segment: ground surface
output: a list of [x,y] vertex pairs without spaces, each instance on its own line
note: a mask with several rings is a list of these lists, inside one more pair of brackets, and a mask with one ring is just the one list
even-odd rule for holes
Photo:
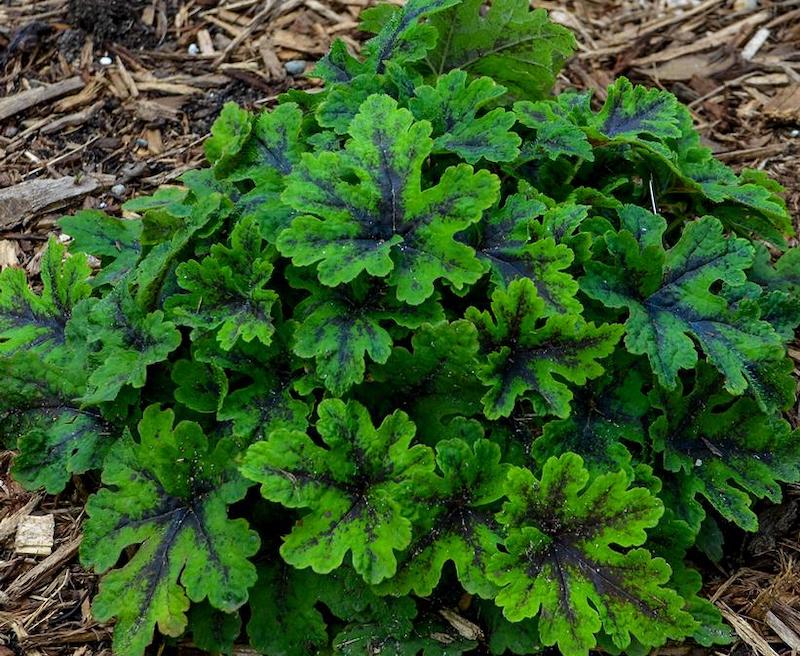
[[[229,99],[251,106],[267,105],[288,86],[310,84],[296,75],[339,35],[357,47],[356,17],[366,0],[0,0],[0,266],[22,266],[35,278],[40,250],[59,215],[83,207],[102,207],[114,213],[125,199],[170,181],[201,161],[201,144],[222,104]],[[673,91],[694,110],[701,132],[720,157],[731,165],[764,168],[784,184],[792,214],[800,220],[800,1],[730,0],[579,0],[547,3],[533,1],[552,10],[554,18],[575,30],[582,47],[563,74],[560,85],[600,90],[618,74]],[[108,629],[92,621],[88,606],[97,581],[76,564],[84,493],[79,485],[58,498],[26,494],[7,475],[12,453],[0,453],[0,656],[47,654],[108,655]],[[765,512],[761,534],[734,546],[719,569],[705,572],[711,594],[738,631],[741,641],[723,653],[775,655],[800,650],[800,522],[797,511],[800,490],[789,489],[784,504]],[[54,516],[55,540],[51,556],[27,556],[14,550],[16,525],[29,514]],[[661,654],[686,654],[693,648],[681,646],[661,650]]]

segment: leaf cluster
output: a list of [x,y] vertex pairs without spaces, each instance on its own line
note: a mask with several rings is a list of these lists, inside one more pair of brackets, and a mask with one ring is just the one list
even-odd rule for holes
[[756,531],[755,501],[779,501],[782,483],[800,481],[800,439],[782,413],[797,400],[787,346],[799,323],[800,255],[785,242],[792,225],[776,184],[757,171],[732,172],[701,145],[687,109],[668,93],[616,80],[601,103],[582,91],[550,95],[558,69],[575,47],[572,35],[521,0],[441,0],[410,0],[365,11],[363,29],[374,34],[357,59],[338,41],[313,72],[326,83],[321,93],[289,92],[272,109],[255,114],[227,104],[206,143],[208,166],[125,206],[125,219],[89,210],[61,220],[71,247],[52,239],[42,258],[41,287],[32,290],[19,269],[0,273],[0,438],[19,449],[13,473],[24,485],[58,494],[77,476],[99,471],[100,488],[89,498],[82,561],[104,575],[92,610],[98,619],[116,619],[115,654],[140,656],[158,631],[167,641],[186,635],[206,651],[226,653],[245,639],[264,654],[534,654],[554,645],[566,656],[581,656],[596,647],[631,653],[689,637],[706,646],[730,639],[715,607],[699,596],[701,579],[690,563],[701,552],[718,559],[722,529]]

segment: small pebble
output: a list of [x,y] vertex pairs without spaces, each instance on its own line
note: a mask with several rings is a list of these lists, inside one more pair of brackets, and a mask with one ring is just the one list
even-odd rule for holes
[[119,199],[125,196],[126,190],[125,185],[121,184],[116,184],[110,190],[112,195]]
[[3,135],[8,138],[12,138],[16,136],[19,132],[19,128],[13,125],[8,125],[3,132]]
[[800,136],[800,130],[796,129],[792,129],[790,132],[790,136],[792,137],[796,137]]
[[142,147],[148,147],[149,143],[146,139],[142,138],[137,138],[135,142],[137,146]]
[[306,70],[307,62],[303,60],[292,60],[285,62],[284,67],[287,73],[294,76],[302,74]]
[[103,66],[108,66],[112,65],[113,61],[110,57],[106,56],[104,56],[99,59],[99,63]]
[[99,209],[104,209],[108,206],[106,202],[102,201],[101,201],[98,206]]
[[194,56],[199,54],[200,52],[199,46],[195,43],[191,43],[188,47],[188,54]]

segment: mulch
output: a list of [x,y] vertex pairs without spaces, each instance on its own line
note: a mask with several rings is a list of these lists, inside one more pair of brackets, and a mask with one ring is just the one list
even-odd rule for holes
[[[129,197],[149,192],[202,162],[202,143],[223,103],[231,100],[249,107],[269,106],[285,89],[315,84],[301,75],[337,36],[358,49],[357,15],[373,0],[0,0],[0,267],[18,266],[37,276],[39,255],[59,216],[83,208],[100,208],[115,214]],[[560,87],[594,88],[600,100],[605,86],[617,75],[672,91],[693,110],[704,140],[728,165],[766,170],[787,188],[786,198],[793,215],[800,220],[800,0],[587,0],[535,2],[549,9],[554,19],[575,30],[581,47],[558,81]],[[97,580],[76,563],[85,493],[79,482],[57,497],[26,493],[8,475],[12,452],[0,452],[0,656],[69,654],[73,656],[110,655],[109,628],[93,621],[89,605]],[[764,509],[760,533],[732,546],[726,560],[717,567],[704,563],[708,595],[718,604],[739,635],[738,643],[716,653],[772,656],[800,651],[800,487],[789,487],[783,505]],[[38,555],[19,552],[18,528],[32,517],[53,516],[52,543]],[[659,650],[661,654],[678,656],[701,649],[678,645]]]

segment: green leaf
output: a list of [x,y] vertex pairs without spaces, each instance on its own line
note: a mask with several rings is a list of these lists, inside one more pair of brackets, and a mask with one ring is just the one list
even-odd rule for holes
[[675,96],[669,92],[632,85],[626,78],[621,77],[608,87],[606,100],[600,111],[592,120],[591,126],[604,136],[611,139],[639,139],[646,137],[662,140],[681,136],[680,123],[680,106]]
[[349,53],[347,46],[343,40],[337,38],[333,42],[329,52],[317,62],[310,76],[322,79],[326,84],[343,83],[348,82],[358,75],[364,73],[368,67]]
[[433,47],[436,39],[436,32],[430,25],[421,23],[421,19],[427,18],[459,3],[462,0],[408,0],[400,10],[386,15],[387,21],[376,35],[365,44],[364,51],[367,64],[373,72],[382,73],[386,67],[386,63],[391,60],[397,63],[405,63],[417,61],[424,58],[428,50]]
[[533,282],[523,279],[512,282],[506,290],[497,289],[492,296],[492,312],[468,308],[467,317],[478,328],[488,361],[479,367],[479,377],[489,389],[483,397],[484,413],[489,420],[509,416],[520,398],[533,401],[537,413],[567,417],[573,392],[562,380],[581,386],[604,371],[597,361],[611,353],[622,332],[622,327],[615,325],[596,326],[586,322],[578,315],[560,315],[547,317],[544,303],[537,294]]
[[681,383],[671,392],[665,390],[652,394],[652,403],[664,413],[652,423],[650,430],[655,451],[663,454],[664,469],[673,472],[684,471],[698,484],[692,488],[707,500],[723,516],[746,530],[755,531],[758,527],[757,517],[751,508],[752,498],[767,498],[776,504],[781,498],[780,483],[800,481],[800,442],[797,434],[786,421],[776,416],[763,414],[753,400],[748,398],[735,399],[720,389],[718,376],[714,370],[706,366],[698,369],[693,389],[686,394]]
[[572,407],[572,412],[569,418],[549,422],[544,425],[542,435],[533,442],[532,452],[537,462],[543,464],[551,457],[570,451],[580,455],[591,472],[613,471],[630,468],[632,457],[628,444],[645,444],[645,429],[642,421],[650,407],[648,396],[643,392],[644,378],[628,358],[624,358],[592,385],[577,392]]
[[52,236],[41,260],[42,293],[37,295],[30,289],[24,269],[8,268],[0,272],[0,358],[24,351],[31,357],[44,357],[53,350],[63,347],[67,323],[75,306],[90,295],[91,289],[89,282],[90,269],[83,255],[65,257],[65,248]]
[[521,160],[524,162],[545,157],[554,160],[562,156],[579,158],[590,162],[594,160],[593,150],[584,131],[573,122],[559,112],[556,104],[545,101],[534,102],[528,101],[521,101],[514,104],[514,112],[519,122],[535,131],[535,137],[530,141],[524,141]]
[[491,510],[492,504],[503,496],[506,476],[509,466],[500,463],[500,448],[492,442],[483,438],[479,423],[470,425],[470,432],[475,439],[471,445],[460,438],[443,439],[436,444],[436,461],[441,475],[418,481],[414,493],[424,509],[413,539],[394,577],[380,586],[378,591],[399,595],[411,592],[422,597],[429,597],[439,582],[443,568],[448,561],[453,561],[459,579],[466,592],[488,598],[495,596],[496,588],[487,575],[488,563],[501,541]]
[[3,433],[19,435],[18,447],[20,452],[14,461],[13,473],[16,480],[28,489],[44,488],[50,495],[62,492],[72,474],[81,474],[100,466],[106,453],[116,437],[111,426],[95,411],[81,410],[61,401],[52,405],[36,407],[13,414],[4,420]]
[[501,609],[492,602],[480,602],[479,609],[481,624],[486,627],[488,647],[492,654],[502,656],[508,652],[519,655],[523,655],[540,653],[544,648],[539,638],[538,621],[529,619],[518,622],[511,622],[505,619]]
[[493,103],[505,94],[505,88],[486,77],[476,79],[467,84],[467,73],[462,70],[454,70],[437,79],[435,87],[427,85],[416,87],[415,96],[409,101],[409,108],[417,120],[427,120],[433,125],[434,151],[453,152],[472,165],[482,159],[494,162],[506,162],[514,160],[518,154],[521,141],[518,135],[510,131],[516,120],[514,114],[497,107],[478,117],[479,110]]
[[732,309],[727,299],[712,289],[718,281],[733,286],[742,285],[753,256],[752,248],[744,239],[723,237],[721,223],[713,217],[706,217],[686,225],[677,243],[667,251],[659,244],[665,227],[663,219],[651,214],[647,221],[639,221],[636,228],[628,222],[618,234],[606,233],[606,241],[615,258],[614,266],[593,262],[586,265],[587,276],[581,280],[582,289],[591,297],[610,307],[628,308],[625,345],[634,354],[646,354],[661,384],[670,389],[675,389],[679,370],[695,367],[698,359],[695,342],[699,344],[711,363],[725,375],[725,388],[736,395],[750,388],[763,407],[775,406],[775,396],[770,378],[783,358],[782,340],[769,324],[749,313]]
[[273,251],[261,238],[257,223],[253,219],[240,221],[232,231],[230,248],[222,244],[213,244],[210,254],[200,261],[189,260],[179,265],[176,272],[178,284],[189,293],[173,295],[165,304],[176,324],[191,326],[193,339],[207,331],[214,331],[222,349],[230,350],[239,338],[247,342],[256,339],[269,346],[274,331],[272,308],[279,296],[267,287],[273,270]]
[[[314,606],[318,599],[317,590],[319,577],[308,570],[297,570],[279,561],[260,566],[258,570],[258,581],[250,594],[251,619],[246,626],[251,645],[262,653],[286,656],[304,656],[315,654],[328,645],[329,639],[323,617]],[[335,581],[327,581],[329,586],[338,587]]]
[[234,103],[228,102],[224,106],[219,116],[212,125],[210,138],[205,141],[204,148],[208,160],[221,175],[232,165],[250,136],[253,126],[253,115]]
[[86,393],[80,399],[88,405],[114,400],[126,384],[138,389],[145,385],[148,367],[165,360],[181,343],[181,334],[171,322],[165,321],[163,311],[145,312],[131,296],[126,285],[122,283],[102,299],[92,299],[84,303],[80,309],[85,316],[92,331],[88,338],[99,349],[91,356],[99,363],[88,377]]
[[628,477],[623,472],[603,474],[592,479],[576,454],[566,454],[546,462],[539,480],[527,469],[514,469],[509,475],[506,491],[508,498],[498,519],[508,527],[507,552],[493,556],[490,573],[501,588],[495,600],[510,621],[538,617],[541,640],[545,646],[556,645],[565,656],[586,654],[597,644],[596,635],[602,629],[619,649],[626,649],[633,638],[647,646],[659,646],[671,638],[680,639],[693,631],[694,621],[684,610],[681,597],[663,585],[670,579],[670,568],[664,560],[652,557],[645,549],[626,549],[644,543],[647,537],[645,529],[655,526],[663,510],[661,503],[644,488],[628,488]]
[[135,266],[141,255],[142,221],[134,219],[120,219],[96,210],[83,210],[71,216],[62,217],[58,222],[62,230],[72,238],[70,248],[71,252],[81,252],[100,258],[103,263],[102,269],[93,277],[92,284],[95,288],[105,284],[114,284],[122,280]]
[[538,99],[548,95],[562,66],[575,50],[575,40],[570,30],[549,21],[547,13],[544,9],[530,10],[528,3],[517,0],[497,0],[483,13],[484,0],[465,0],[450,9],[432,17],[429,22],[440,34],[436,46],[426,57],[433,74],[439,74],[459,67],[474,76],[487,76],[508,88],[513,96]]
[[124,549],[136,547],[128,563],[105,574],[93,606],[93,616],[101,622],[115,617],[114,652],[126,656],[143,654],[156,626],[166,635],[179,636],[186,627],[189,602],[208,600],[213,607],[229,614],[244,604],[256,579],[255,567],[248,560],[258,549],[259,539],[243,519],[229,520],[226,507],[243,498],[249,486],[231,466],[232,455],[231,444],[225,440],[212,449],[198,424],[184,421],[173,427],[174,413],[154,405],[147,408],[139,425],[140,443],[127,436],[118,442],[107,457],[103,474],[104,487],[89,500],[81,554],[84,564],[104,573],[116,564]]
[[395,347],[385,365],[373,367],[369,373],[376,382],[364,387],[360,398],[366,403],[385,402],[387,407],[378,404],[379,410],[385,413],[397,407],[407,411],[418,428],[420,439],[424,442],[433,444],[438,439],[443,423],[455,416],[474,416],[481,410],[480,398],[484,391],[475,375],[477,364],[478,345],[476,328],[466,320],[422,325],[411,338],[411,350],[401,346]]
[[[434,281],[443,278],[458,290],[476,281],[484,272],[472,249],[456,241],[454,235],[480,219],[482,211],[493,204],[498,193],[499,179],[486,171],[473,172],[472,167],[464,164],[446,169],[437,185],[421,190],[421,173],[424,161],[431,151],[430,123],[415,122],[410,112],[397,108],[397,102],[386,96],[370,96],[350,126],[350,138],[344,151],[304,155],[302,164],[290,175],[284,200],[298,210],[310,213],[296,219],[278,238],[278,249],[298,266],[319,263],[318,274],[323,285],[334,286],[354,280],[362,271],[376,277],[388,277],[389,284],[396,286],[398,299],[415,306],[434,294]],[[349,170],[360,182],[350,183],[344,175]]]
[[312,295],[296,306],[293,318],[300,322],[295,333],[293,352],[303,358],[316,358],[316,371],[326,388],[339,396],[364,379],[366,354],[375,363],[384,364],[392,353],[393,339],[388,329],[394,324],[409,328],[417,328],[425,322],[437,322],[445,317],[437,296],[433,296],[420,305],[410,307],[398,302],[386,289],[359,278],[348,285],[332,289],[311,284]]
[[177,387],[174,394],[176,400],[192,410],[203,413],[213,413],[220,410],[229,388],[228,380],[222,367],[213,363],[209,364],[194,360],[186,359],[175,362],[172,368],[171,377]]
[[287,562],[298,568],[310,567],[317,573],[327,573],[341,566],[347,553],[351,552],[354,569],[368,582],[377,583],[393,575],[397,565],[394,551],[407,547],[411,538],[411,526],[403,505],[414,476],[433,470],[433,452],[423,445],[409,446],[416,429],[403,412],[390,414],[376,430],[364,406],[355,402],[345,403],[337,398],[320,402],[316,427],[325,446],[318,446],[308,435],[295,431],[279,430],[272,432],[267,440],[251,446],[242,465],[243,475],[262,484],[261,491],[264,497],[290,508],[309,508],[308,512],[285,539],[280,552]]
[[194,646],[206,652],[227,654],[232,654],[235,641],[241,630],[241,619],[238,613],[224,613],[215,609],[207,602],[203,602],[190,608],[188,618]]
[[[582,309],[580,302],[575,298],[579,283],[569,274],[564,271],[571,265],[575,254],[565,245],[556,243],[555,238],[544,230],[541,224],[533,219],[545,214],[546,206],[536,195],[524,192],[508,196],[503,206],[492,208],[480,226],[480,234],[473,239],[468,236],[464,239],[475,248],[479,258],[485,260],[490,268],[492,280],[496,285],[506,286],[515,279],[526,278],[532,280],[540,297],[545,303],[546,314],[579,313]],[[539,232],[540,238],[534,237]]]

